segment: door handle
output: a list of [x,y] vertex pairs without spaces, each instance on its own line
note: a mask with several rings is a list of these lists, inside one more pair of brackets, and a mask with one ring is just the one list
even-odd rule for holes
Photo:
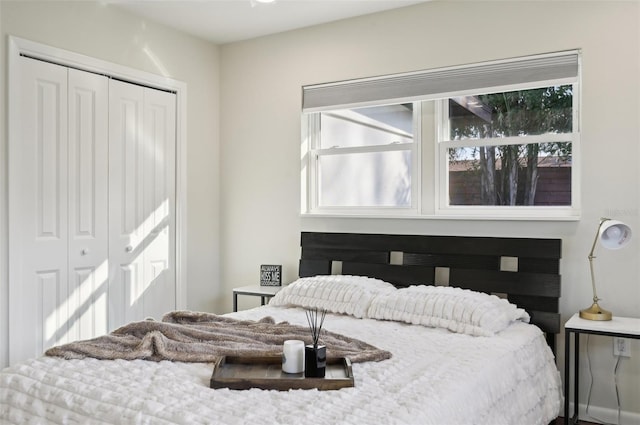
[[133,247],[130,245],[129,245],[125,247],[125,251],[128,253],[129,253],[133,251]]

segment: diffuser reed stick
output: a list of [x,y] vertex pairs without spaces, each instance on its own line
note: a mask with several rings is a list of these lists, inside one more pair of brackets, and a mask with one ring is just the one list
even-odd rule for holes
[[313,345],[314,349],[317,349],[321,330],[325,319],[326,314],[326,310],[324,309],[320,311],[317,308],[309,310],[306,310],[306,315],[310,330],[311,330]]

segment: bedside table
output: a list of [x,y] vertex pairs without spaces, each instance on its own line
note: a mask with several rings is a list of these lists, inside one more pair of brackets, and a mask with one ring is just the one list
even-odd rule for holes
[[268,298],[272,297],[283,287],[279,286],[271,286],[249,285],[250,286],[245,286],[233,288],[233,311],[237,312],[237,295],[260,296],[261,298],[261,305],[265,305]]
[[[575,313],[565,324],[565,391],[564,414],[564,424],[575,424],[578,420],[579,357],[579,340],[582,333],[634,339],[640,339],[640,319],[636,318],[615,317],[610,321],[598,321],[586,320],[579,317],[579,313]],[[574,410],[573,415],[569,418],[570,371],[570,360],[571,352],[570,337],[573,332],[574,336]]]

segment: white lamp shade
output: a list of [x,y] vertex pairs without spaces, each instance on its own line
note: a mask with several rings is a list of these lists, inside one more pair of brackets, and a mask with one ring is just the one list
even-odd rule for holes
[[619,249],[628,244],[631,238],[632,234],[631,228],[623,222],[615,220],[607,220],[602,225],[600,229],[599,236],[600,242],[605,248],[614,250]]

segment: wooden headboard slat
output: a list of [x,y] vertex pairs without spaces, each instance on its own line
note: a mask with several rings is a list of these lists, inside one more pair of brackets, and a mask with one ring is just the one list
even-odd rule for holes
[[305,259],[301,259],[299,263],[299,277],[306,277],[320,275],[326,275],[331,274],[332,266],[332,261],[324,259],[318,260]]
[[302,253],[302,258],[327,259],[338,261],[355,261],[367,263],[389,263],[390,259],[390,255],[389,251],[373,251],[353,250],[334,248],[330,249],[322,248],[316,248],[304,247]]
[[449,285],[454,286],[458,286],[483,292],[495,292],[521,295],[542,296],[559,298],[560,294],[560,275],[528,273],[500,272],[486,270],[450,269]]
[[408,265],[427,265],[437,267],[460,268],[500,270],[500,256],[487,256],[483,255],[473,256],[465,256],[426,254],[404,253],[403,258],[403,264]]
[[527,311],[530,315],[530,322],[540,328],[546,335],[547,342],[554,354],[556,354],[556,335],[561,331],[561,322],[560,315],[552,313],[535,311]]
[[518,262],[518,272],[531,272],[540,273],[559,274],[559,263],[558,258],[549,259],[531,258],[519,257]]
[[543,332],[556,334],[560,332],[561,327],[561,323],[560,316],[556,314],[547,312],[542,312],[534,310],[528,312],[531,317],[531,323],[535,323]]
[[511,303],[515,304],[528,311],[538,310],[536,311],[555,313],[559,311],[559,299],[554,297],[543,297],[524,295],[509,294],[508,299]]
[[383,251],[394,251],[416,253],[432,253],[462,255],[466,254],[479,255],[510,256],[532,258],[546,258],[557,259],[561,257],[560,246],[557,239],[502,238],[494,237],[431,236],[415,235],[332,233],[303,232],[301,242],[303,247],[312,247],[330,249],[361,249],[365,246],[368,250]]
[[422,266],[407,266],[384,264],[374,264],[350,262],[344,262],[342,265],[342,274],[351,275],[375,277],[386,281],[393,284],[398,287],[404,287],[417,284],[430,285],[434,285],[434,268]]

